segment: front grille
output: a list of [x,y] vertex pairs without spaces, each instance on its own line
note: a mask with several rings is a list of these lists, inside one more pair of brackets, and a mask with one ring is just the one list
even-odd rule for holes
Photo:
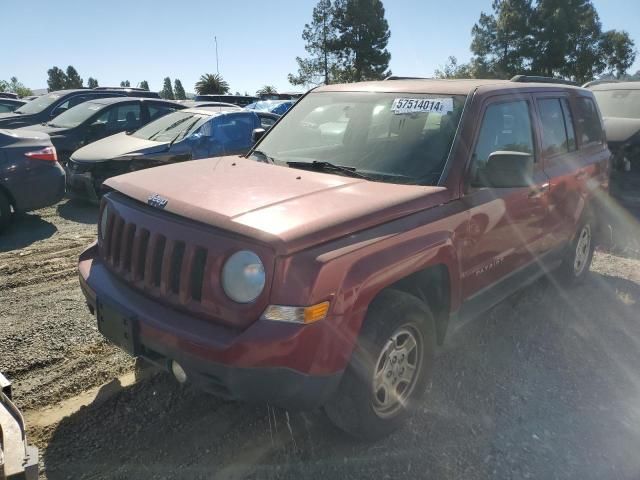
[[125,220],[115,212],[111,212],[107,225],[104,242],[102,246],[102,257],[109,266],[119,277],[152,294],[163,297],[171,303],[187,306],[191,302],[201,302],[205,268],[209,254],[204,247],[190,243],[186,240],[169,239],[161,233],[153,232]]

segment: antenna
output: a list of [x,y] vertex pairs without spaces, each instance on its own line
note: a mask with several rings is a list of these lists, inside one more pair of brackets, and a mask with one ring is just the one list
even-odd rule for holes
[[216,57],[216,69],[218,76],[219,74],[219,68],[218,51],[218,47],[217,36],[214,36],[215,45]]

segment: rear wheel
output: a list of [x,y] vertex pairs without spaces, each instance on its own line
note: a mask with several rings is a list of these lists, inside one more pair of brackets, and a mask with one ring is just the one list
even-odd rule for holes
[[560,268],[560,273],[562,281],[568,285],[580,283],[585,279],[588,274],[591,265],[595,247],[594,235],[595,231],[595,223],[591,217],[586,217],[580,224],[575,238],[569,248],[568,254]]
[[2,232],[8,225],[11,219],[11,208],[9,200],[4,192],[0,191],[0,232]]
[[400,427],[423,397],[431,375],[435,350],[434,320],[429,308],[415,296],[399,291],[389,290],[381,293],[371,304],[350,363],[344,375],[337,392],[325,407],[328,416],[335,425],[355,437],[371,440],[385,436]]

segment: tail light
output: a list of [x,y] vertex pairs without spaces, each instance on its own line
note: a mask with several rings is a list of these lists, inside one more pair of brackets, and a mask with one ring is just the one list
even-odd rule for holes
[[50,147],[46,147],[40,150],[33,151],[25,153],[25,156],[34,159],[48,161],[54,161],[54,162],[58,160],[56,148],[52,146]]

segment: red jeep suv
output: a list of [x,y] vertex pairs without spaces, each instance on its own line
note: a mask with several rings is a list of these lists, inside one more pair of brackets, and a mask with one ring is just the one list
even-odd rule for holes
[[522,81],[405,79],[325,86],[308,93],[245,155],[187,162],[123,175],[106,181],[109,190],[102,201],[97,242],[79,257],[80,284],[104,336],[128,352],[162,366],[182,381],[190,381],[215,394],[229,398],[269,403],[291,409],[325,408],[330,419],[347,432],[362,438],[377,438],[397,428],[422,398],[431,375],[436,345],[444,341],[448,326],[462,317],[479,314],[543,274],[559,268],[558,277],[572,283],[586,277],[591,262],[599,220],[597,202],[607,191],[609,156],[598,109],[591,91],[561,84],[528,82]]

